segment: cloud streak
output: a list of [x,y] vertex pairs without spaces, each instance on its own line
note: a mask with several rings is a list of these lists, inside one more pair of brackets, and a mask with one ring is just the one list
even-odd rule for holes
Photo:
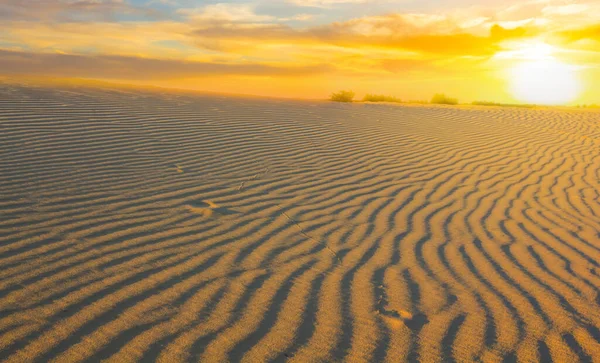
[[220,75],[271,76],[293,77],[320,74],[332,71],[331,67],[326,65],[302,66],[281,66],[251,63],[237,64],[194,62],[171,60],[149,59],[133,57],[101,55],[91,56],[5,51],[0,50],[0,69],[4,69],[10,74],[25,74],[76,77],[82,77],[116,79],[154,79],[158,80]]
[[565,4],[557,0],[509,2],[489,1],[486,6],[451,7],[434,12],[407,10],[365,14],[359,9],[401,9],[410,3],[399,0],[306,0],[211,3],[193,8],[178,6],[176,2],[148,1],[144,6],[124,0],[47,0],[35,1],[4,0],[0,5],[0,25],[1,73],[51,74],[59,76],[137,80],[176,80],[188,77],[240,76],[249,77],[289,77],[330,77],[343,84],[358,84],[386,77],[399,77],[398,82],[405,82],[417,73],[422,80],[447,78],[449,74],[464,78],[468,72],[491,74],[490,58],[518,42],[534,39],[551,43],[569,51],[572,62],[590,65],[600,53],[600,4],[588,1]]
[[120,16],[129,16],[146,17],[151,19],[160,18],[160,13],[154,9],[146,7],[134,6],[123,0],[72,0],[68,1],[64,0],[3,0],[0,4],[0,19],[6,21],[17,21],[15,20],[38,22],[42,21],[49,22],[53,22],[76,21],[80,22],[99,21],[117,21]]

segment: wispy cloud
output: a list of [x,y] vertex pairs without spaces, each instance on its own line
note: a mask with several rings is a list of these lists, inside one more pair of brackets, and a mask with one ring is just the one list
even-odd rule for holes
[[368,3],[374,0],[289,0],[288,2],[295,5],[300,6],[309,7],[326,8],[330,8],[335,5],[344,4],[363,4]]
[[253,6],[246,4],[234,4],[221,3],[197,8],[186,8],[178,10],[179,13],[185,16],[187,20],[204,22],[227,23],[239,23],[269,22],[276,20],[276,17],[269,15],[260,15],[256,13]]
[[3,0],[0,4],[0,19],[7,21],[52,21],[56,22],[73,21],[87,22],[92,21],[118,21],[120,15],[127,16],[134,16],[154,18],[160,18],[160,13],[150,7],[135,6],[123,0],[46,0],[42,1],[32,0]]
[[[476,72],[489,72],[490,66],[487,61],[506,48],[508,43],[537,38],[573,52],[569,55],[575,63],[593,62],[595,54],[600,54],[600,4],[594,1],[564,3],[557,0],[508,1],[492,0],[485,5],[452,7],[445,1],[443,10],[431,11],[416,8],[419,4],[402,0],[292,0],[285,2],[271,0],[215,2],[194,7],[191,1],[151,0],[146,2],[121,0],[5,0],[0,3],[0,49],[4,47],[2,72],[39,73],[45,72],[71,76],[102,77],[135,79],[197,77],[205,75],[240,75],[266,77],[301,75],[305,77],[327,74],[339,80],[362,82],[371,77],[403,77],[397,82],[404,82],[417,72],[421,79],[439,78],[451,73],[455,76]],[[385,9],[368,15],[362,9]],[[438,2],[424,0],[430,5]]]
[[133,57],[101,55],[84,56],[80,55],[36,53],[0,50],[0,68],[11,74],[27,74],[78,77],[105,78],[131,80],[142,79],[174,79],[196,77],[208,75],[293,76],[302,76],[320,74],[330,71],[331,67],[322,64],[307,66],[280,66],[248,62],[235,64],[152,59]]

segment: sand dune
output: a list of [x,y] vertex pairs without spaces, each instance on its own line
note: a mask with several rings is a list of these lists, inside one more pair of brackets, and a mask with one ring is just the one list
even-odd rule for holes
[[0,356],[5,362],[136,361],[183,362],[260,361],[519,362],[600,362],[600,113],[573,110],[375,105],[207,96],[186,93],[78,86],[38,86],[5,81],[0,87]]

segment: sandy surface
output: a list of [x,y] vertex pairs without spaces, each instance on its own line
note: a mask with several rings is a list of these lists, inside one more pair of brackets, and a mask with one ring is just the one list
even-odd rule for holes
[[182,93],[65,86],[51,88],[5,83],[0,85],[0,359],[8,362],[189,361],[378,361],[591,362],[600,360],[600,113],[583,111],[346,104],[207,96]]

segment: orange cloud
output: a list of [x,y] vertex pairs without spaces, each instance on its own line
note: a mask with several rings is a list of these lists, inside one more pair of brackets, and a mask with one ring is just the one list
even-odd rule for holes
[[134,6],[122,0],[73,0],[69,1],[55,0],[46,0],[42,1],[30,0],[3,0],[0,6],[0,20],[11,21],[21,20],[34,21],[78,21],[82,22],[95,21],[111,21],[116,20],[117,14],[124,14],[146,16],[153,18],[161,18],[160,12],[147,7]]
[[[527,38],[534,37],[575,50],[600,51],[600,18],[593,3],[566,5],[556,0],[521,2],[513,6],[475,7],[448,11],[444,14],[408,13],[358,17],[317,25],[310,21],[303,26],[288,22],[294,19],[311,19],[311,15],[267,13],[252,4],[223,3],[176,11],[177,16],[169,20],[115,21],[115,14],[141,14],[148,10],[134,7],[121,0],[46,0],[37,7],[30,10],[33,0],[5,0],[0,8],[4,18],[0,25],[0,64],[3,73],[25,73],[96,78],[162,81],[209,77],[273,77],[271,82],[287,82],[294,77],[312,78],[333,79],[333,84],[366,84],[389,77],[389,88],[400,82],[447,79],[467,79],[475,74],[493,78],[493,67],[488,61],[496,54]],[[313,11],[310,7],[333,7],[342,3],[358,3],[364,0],[319,1],[295,1],[305,6],[300,11]],[[597,57],[583,52],[572,52],[573,63],[589,65]],[[575,19],[582,19],[581,29],[570,29]]]
[[285,66],[251,63],[229,64],[223,63],[191,62],[172,60],[149,59],[134,57],[100,55],[90,56],[59,54],[36,53],[0,50],[0,69],[10,74],[23,74],[48,75],[66,77],[81,77],[134,80],[139,79],[176,79],[193,77],[222,75],[278,76],[293,77],[327,73],[332,71],[332,67],[323,64],[310,66]]
[[593,26],[575,30],[564,31],[559,34],[561,36],[566,40],[571,42],[583,40],[593,40],[600,41],[600,25]]

